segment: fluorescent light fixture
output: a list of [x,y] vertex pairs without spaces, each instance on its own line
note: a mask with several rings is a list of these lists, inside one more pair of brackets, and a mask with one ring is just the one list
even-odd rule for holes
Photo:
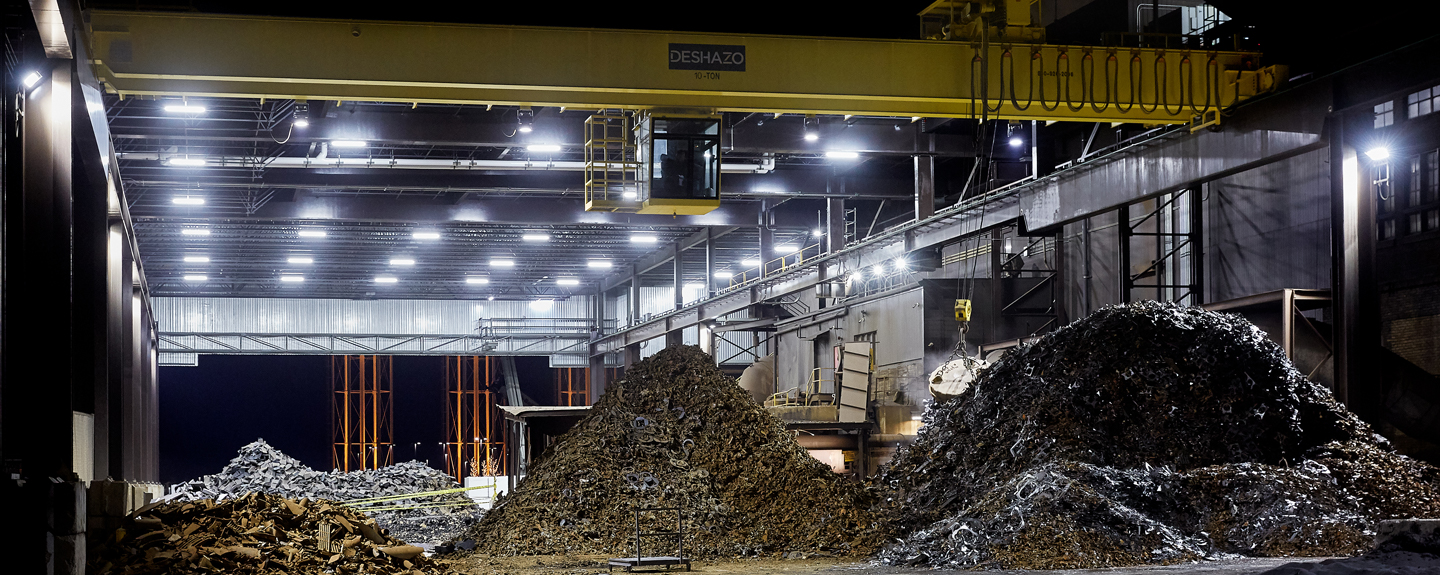
[[609,260],[589,260],[587,263],[587,268],[607,269],[611,268],[614,264]]
[[210,230],[201,228],[185,228],[181,230],[182,235],[193,236],[210,236]]
[[301,237],[311,238],[326,237],[327,233],[322,230],[302,230],[298,232],[298,236]]
[[576,286],[580,285],[580,281],[578,279],[568,278],[556,279],[556,285],[567,286]]
[[533,131],[533,127],[528,125],[523,125],[518,128],[518,132],[525,133],[530,133]]
[[172,157],[167,160],[167,164],[171,166],[190,167],[204,167],[207,163],[204,158]]
[[205,199],[200,197],[183,196],[172,198],[172,203],[178,205],[205,205]]
[[774,249],[775,252],[781,254],[788,254],[793,253],[799,250],[799,249],[796,245],[785,245],[776,246]]
[[440,239],[440,233],[433,231],[417,231],[412,233],[412,238],[418,240],[436,240]]
[[819,137],[818,133],[812,132],[808,132],[804,134],[804,140],[808,142],[813,142],[818,141]]
[[741,265],[748,267],[757,267],[761,265],[761,260],[753,258],[741,260]]
[[480,285],[489,284],[490,280],[486,277],[480,277],[472,276],[466,278],[466,284],[476,284]]
[[687,283],[682,286],[682,289],[694,291],[698,290],[702,290],[706,289],[706,285],[699,283]]
[[515,264],[514,260],[508,259],[492,259],[489,263],[490,266],[495,267],[513,267]]
[[550,235],[546,233],[537,233],[534,232],[530,233],[526,233],[522,235],[522,240],[527,241],[547,241],[550,239]]
[[812,236],[815,237],[822,237],[826,234],[825,233],[823,229],[816,229],[812,231]]
[[495,297],[496,296],[490,295],[492,296],[487,296],[487,301],[494,301]]
[[279,279],[283,282],[304,282],[304,275],[281,275]]
[[638,199],[638,193],[633,191],[626,191],[621,194],[623,199],[631,200]]
[[843,159],[855,159],[859,157],[858,152],[848,151],[830,151],[825,153],[828,158]]
[[208,280],[208,277],[206,275],[198,274],[188,274],[183,276],[183,280],[191,282],[203,282]]
[[398,278],[391,276],[378,276],[374,278],[374,282],[383,284],[398,283]]
[[1384,160],[1390,157],[1390,153],[1387,147],[1382,146],[1367,150],[1365,153],[1371,160],[1377,161]]
[[206,107],[202,106],[183,104],[170,104],[163,107],[164,111],[171,113],[198,114],[204,113],[206,111]]
[[31,88],[41,80],[42,76],[37,72],[32,71],[23,78],[22,82],[26,88]]
[[339,148],[363,148],[367,146],[367,142],[358,140],[331,140],[330,145]]
[[734,275],[733,273],[725,271],[719,271],[714,273],[714,277],[717,279],[727,280],[731,279]]
[[293,123],[293,126],[297,128],[303,128],[308,127],[310,123],[307,119],[301,118],[296,118]]
[[531,152],[558,152],[562,149],[560,145],[546,144],[533,144],[527,146],[527,150]]
[[409,266],[415,264],[415,260],[406,258],[392,258],[389,263],[393,266]]
[[208,263],[211,259],[207,256],[185,256],[182,260],[186,263]]
[[313,258],[311,257],[297,256],[287,258],[287,262],[291,264],[313,264]]
[[1024,140],[1018,137],[1011,137],[1008,142],[1011,147],[1019,147],[1024,144]]
[[554,304],[553,300],[549,299],[533,300],[529,304],[529,308],[533,311],[542,312],[551,310]]
[[632,243],[656,243],[657,239],[655,235],[651,235],[635,234],[637,235],[632,235],[630,239]]

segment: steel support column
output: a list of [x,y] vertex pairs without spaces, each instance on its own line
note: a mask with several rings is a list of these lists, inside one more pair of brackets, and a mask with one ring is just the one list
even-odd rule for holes
[[1380,344],[1380,333],[1378,291],[1375,281],[1375,195],[1370,175],[1375,165],[1361,159],[1350,141],[1348,118],[1340,116],[1330,119],[1330,159],[1332,190],[1332,259],[1334,267],[1336,383],[1335,396],[1364,419],[1373,420],[1377,413],[1379,389],[1373,374],[1375,350]]
[[825,235],[824,242],[826,252],[837,252],[845,247],[845,200],[841,198],[826,198],[826,225],[823,231]]
[[916,220],[923,220],[933,215],[935,210],[934,199],[935,195],[934,182],[934,158],[930,156],[918,156],[914,156],[915,208]]
[[684,305],[683,286],[683,281],[684,277],[683,272],[684,248],[678,241],[675,245],[675,254],[673,260],[673,299],[674,309],[680,309]]

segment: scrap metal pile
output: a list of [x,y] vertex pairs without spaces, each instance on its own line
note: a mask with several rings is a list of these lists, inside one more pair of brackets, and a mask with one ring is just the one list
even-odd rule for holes
[[[219,472],[171,486],[166,501],[228,500],[254,492],[273,494],[294,499],[349,501],[460,488],[452,477],[421,462],[413,461],[371,470],[321,472],[312,469],[261,440],[241,447],[236,457]],[[405,507],[407,503],[416,508],[371,512],[372,517],[402,540],[414,543],[439,543],[460,534],[483,513],[464,493],[456,492],[410,500],[392,500],[385,502],[387,507]]]
[[1148,302],[1107,308],[1014,351],[983,372],[967,393],[929,409],[917,441],[885,468],[880,481],[892,492],[883,507],[899,540],[879,554],[886,563],[953,567],[1086,568],[1175,562],[1233,554],[1262,556],[1358,554],[1370,548],[1371,526],[1384,518],[1440,516],[1440,470],[1393,453],[1385,440],[1292,367],[1280,349],[1252,325],[1237,316]]
[[90,552],[87,572],[97,575],[132,575],[198,573],[266,574],[271,573],[322,574],[368,573],[377,574],[418,574],[443,572],[436,564],[422,555],[422,548],[405,544],[387,535],[374,521],[357,512],[325,502],[297,501],[253,492],[240,498],[150,504],[136,511],[119,530]]
[[[686,554],[699,557],[731,556],[790,551],[827,551],[846,554],[869,554],[877,546],[879,531],[870,512],[871,499],[864,488],[833,473],[829,467],[810,457],[788,430],[715,366],[714,359],[694,346],[668,348],[636,364],[601,396],[587,417],[551,445],[514,492],[508,494],[470,531],[480,553],[507,555],[568,553],[634,555],[635,505],[683,508]],[[673,531],[675,511],[642,517],[642,529]],[[673,540],[650,538],[646,555],[674,555]]]

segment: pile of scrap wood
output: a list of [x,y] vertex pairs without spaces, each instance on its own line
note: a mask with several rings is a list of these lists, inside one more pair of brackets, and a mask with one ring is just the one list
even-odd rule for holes
[[273,495],[255,493],[219,502],[211,500],[149,504],[133,513],[122,526],[91,550],[87,572],[98,575],[111,574],[119,575],[201,573],[259,574],[280,572],[311,574],[330,573],[416,574],[444,572],[437,564],[422,555],[422,548],[401,543],[361,513],[326,502],[287,499]]

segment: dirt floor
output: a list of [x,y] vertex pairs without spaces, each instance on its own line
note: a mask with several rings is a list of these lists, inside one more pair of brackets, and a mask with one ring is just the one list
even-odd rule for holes
[[[877,566],[846,559],[814,557],[805,559],[742,559],[723,561],[699,561],[694,566],[694,572],[719,574],[792,575],[822,574],[827,575],[920,575],[948,571],[923,568],[904,568]],[[500,575],[523,574],[569,575],[605,573],[605,558],[598,556],[551,556],[528,557],[473,557],[447,562],[448,567],[469,575]],[[986,575],[1159,575],[1163,574],[1254,575],[1284,564],[1299,561],[1318,561],[1322,558],[1245,558],[1230,560],[1195,563],[1178,565],[1086,570],[1031,571],[1009,570],[985,571]]]

